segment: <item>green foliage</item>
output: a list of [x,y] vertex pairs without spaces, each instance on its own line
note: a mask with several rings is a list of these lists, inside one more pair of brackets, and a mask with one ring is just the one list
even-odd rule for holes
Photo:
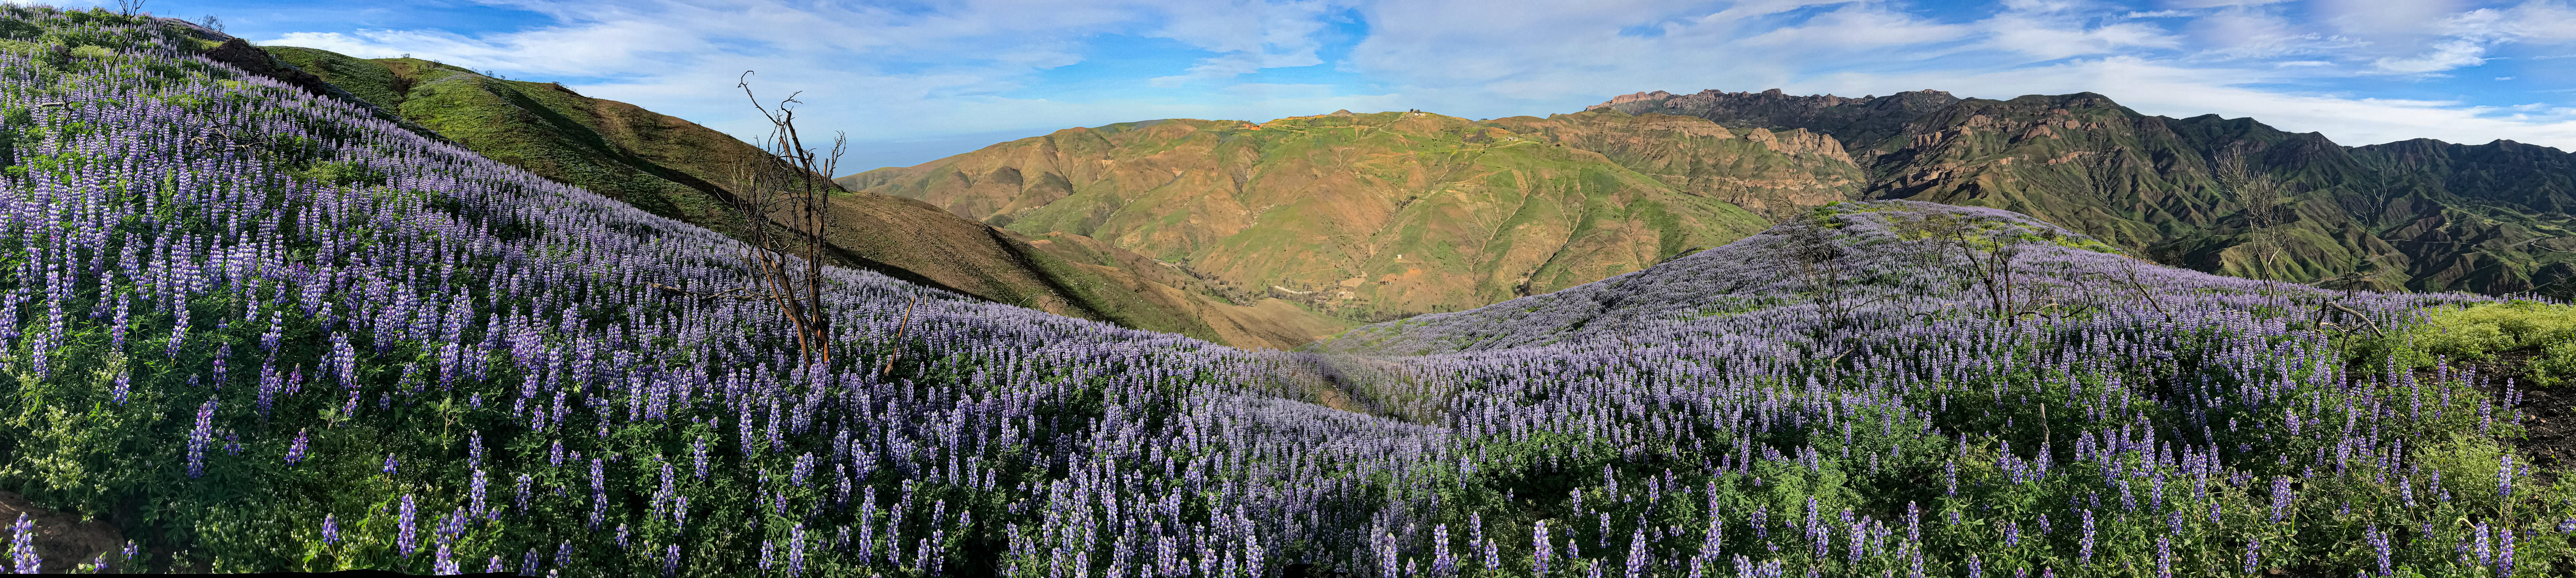
[[2465,360],[2489,360],[2507,352],[2538,352],[2547,357],[2576,354],[2576,350],[2559,346],[2576,340],[2576,306],[2517,300],[2438,309],[2430,312],[2424,322],[2405,334],[2414,345],[2412,352],[2418,354],[2407,360],[2418,366],[2429,364],[2433,355]]

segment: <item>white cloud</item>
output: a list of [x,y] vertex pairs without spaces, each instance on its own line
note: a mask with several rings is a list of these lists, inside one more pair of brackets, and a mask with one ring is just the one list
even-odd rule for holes
[[2473,40],[2453,39],[2436,44],[2428,51],[2420,55],[2406,58],[2383,58],[2373,62],[2376,68],[2383,71],[2398,73],[2426,73],[2480,65],[2486,60],[2483,56],[2487,47]]
[[2191,20],[2187,28],[2192,45],[2204,53],[2225,58],[2272,58],[2295,55],[2342,54],[2357,47],[2360,43],[2341,37],[2321,34],[2270,9],[2256,8],[2232,8],[2210,12]]
[[[432,30],[336,30],[277,35],[273,42],[377,57],[401,53],[520,76],[572,78],[584,94],[624,100],[742,135],[759,126],[733,83],[744,69],[770,97],[805,90],[806,116],[818,129],[850,129],[862,141],[912,140],[1170,117],[1261,119],[1334,110],[1426,110],[1474,118],[1570,111],[1616,94],[1645,90],[1783,90],[1854,95],[1931,88],[1989,97],[2093,91],[2157,113],[2252,115],[2294,130],[2321,130],[2346,143],[2430,136],[2467,142],[2507,138],[2576,148],[2563,111],[2479,109],[2466,102],[2373,99],[2350,91],[2362,83],[2420,84],[2458,81],[2442,74],[2504,55],[2540,59],[2504,46],[2576,42],[2576,11],[2563,0],[2528,0],[2477,7],[2448,1],[2012,0],[1946,14],[1882,0],[1609,0],[1498,5],[1489,0],[960,0],[902,6],[817,4],[799,0],[612,0],[577,4],[555,0],[491,0],[554,19],[524,30],[467,36]],[[1202,52],[1119,78],[1086,68],[1067,84],[1055,69],[1100,57],[1102,37],[1163,38]],[[1265,70],[1320,65],[1337,70],[1331,84],[1249,77]],[[2542,91],[2565,89],[2535,71],[2514,87]],[[1339,25],[1352,19],[1367,36],[1342,39]],[[1349,57],[1328,63],[1345,42]]]
[[2161,4],[2169,7],[2186,9],[2197,8],[2232,7],[2277,4],[2288,0],[2167,0]]
[[2364,35],[2420,34],[2438,32],[2447,18],[2462,11],[2464,7],[2463,0],[2312,0],[2313,11],[2322,17],[2321,21],[2347,34]]
[[1813,18],[1797,26],[1779,28],[1744,39],[1740,44],[1750,47],[1775,47],[1786,46],[1812,49],[1816,45],[1850,49],[1862,49],[1886,46],[1936,43],[1962,39],[1975,31],[1969,26],[1939,23],[1873,6],[1848,5]]

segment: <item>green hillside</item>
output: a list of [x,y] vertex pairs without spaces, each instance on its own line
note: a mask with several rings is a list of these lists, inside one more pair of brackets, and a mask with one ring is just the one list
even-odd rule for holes
[[1737,134],[1700,119],[1593,114],[1477,121],[1420,112],[1338,113],[1261,122],[1172,119],[1070,129],[1001,144],[913,167],[879,169],[839,179],[847,188],[921,199],[958,214],[1033,235],[1067,233],[1087,236],[1174,264],[1229,288],[1302,300],[1343,319],[1376,320],[1471,308],[1519,296],[1548,292],[1640,269],[1691,248],[1730,242],[1768,226],[1768,221],[1738,205],[1790,198],[1836,198],[1857,190],[1859,176],[1822,135]]
[[[264,47],[272,55],[478,153],[547,178],[603,194],[652,213],[730,233],[740,231],[740,220],[730,208],[733,166],[764,157],[762,152],[732,136],[626,103],[583,96],[559,84],[498,80],[460,67],[414,58],[362,59],[311,48]],[[836,227],[826,235],[840,264],[864,267],[917,283],[942,287],[994,301],[1250,347],[1291,347],[1340,328],[1327,319],[1284,304],[1228,301],[1196,279],[1124,267],[1118,257],[1086,252],[1060,254],[1046,249],[1057,245],[960,219],[918,202],[873,194],[852,194],[832,200]]]

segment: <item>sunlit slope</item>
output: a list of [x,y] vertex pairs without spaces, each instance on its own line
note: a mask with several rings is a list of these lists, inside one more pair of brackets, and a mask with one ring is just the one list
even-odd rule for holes
[[[558,84],[500,80],[445,64],[411,58],[359,59],[315,49],[268,46],[269,52],[479,153],[552,179],[596,191],[653,213],[722,231],[737,230],[740,218],[730,209],[735,165],[764,155],[740,140],[696,124],[620,102],[582,96]],[[1290,347],[1330,331],[1313,327],[1324,318],[1286,310],[1251,316],[1280,307],[1228,303],[1192,278],[1121,267],[1114,256],[1059,255],[1027,237],[993,229],[909,200],[858,193],[833,198],[835,226],[827,235],[836,261],[997,301],[1151,330],[1181,333],[1248,347]]]
[[[1694,119],[1661,118],[1662,123],[1697,123],[1677,130],[1623,118],[1505,119],[1487,123],[1412,111],[1285,118],[1264,123],[1172,119],[1073,129],[1001,144],[913,167],[879,169],[840,179],[851,188],[921,199],[963,215],[1034,235],[1061,232],[1083,235],[1179,265],[1239,291],[1297,297],[1347,319],[1381,320],[1428,312],[1460,310],[1522,295],[1551,291],[1638,269],[1689,248],[1731,241],[1765,226],[1765,221],[1731,202],[1758,190],[1851,187],[1851,177],[1821,178],[1807,173],[1807,160]],[[1680,166],[1640,172],[1578,145],[1597,139],[1622,155],[1671,159]],[[1689,152],[1646,153],[1609,146],[1639,139],[1693,143]],[[1719,185],[1708,175],[1741,165],[1743,178]]]

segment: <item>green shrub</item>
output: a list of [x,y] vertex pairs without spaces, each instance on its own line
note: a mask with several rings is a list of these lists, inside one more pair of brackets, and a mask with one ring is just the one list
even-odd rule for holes
[[2576,379],[2576,341],[2559,341],[2548,345],[2543,348],[2540,356],[2531,362],[2532,380],[2535,384],[2546,386],[2554,386]]
[[2438,310],[2410,333],[2417,349],[2425,353],[2467,360],[2487,360],[2502,352],[2549,349],[2552,345],[2576,340],[2576,306],[2552,305],[2528,301],[2479,304],[2463,308]]

